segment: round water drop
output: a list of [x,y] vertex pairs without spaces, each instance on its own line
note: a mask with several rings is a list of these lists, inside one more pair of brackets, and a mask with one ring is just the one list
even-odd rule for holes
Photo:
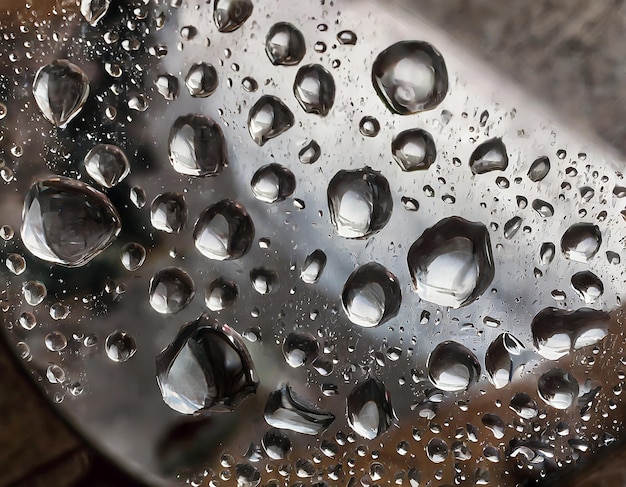
[[454,392],[465,390],[478,381],[481,370],[480,365],[475,355],[467,348],[459,343],[452,341],[444,341],[438,345],[431,353],[428,358],[427,366],[428,370],[428,376],[433,385],[441,390]]
[[211,281],[207,286],[205,292],[205,305],[212,311],[218,312],[231,306],[234,304],[239,294],[239,289],[235,282],[227,279],[222,276]]
[[88,152],[84,159],[84,166],[86,171],[90,177],[103,187],[110,188],[116,185],[127,177],[130,172],[130,164],[124,152],[117,146],[110,144],[98,144]]
[[131,242],[124,245],[121,250],[120,258],[123,266],[129,271],[135,271],[143,265],[146,257],[146,250],[140,243]]
[[458,308],[473,302],[487,289],[494,277],[494,266],[489,235],[487,229],[482,223],[470,222],[460,217],[449,217],[439,222],[424,232],[412,245],[407,256],[407,261],[415,292],[424,300],[444,306]]
[[379,325],[396,316],[399,310],[401,302],[401,291],[397,278],[382,265],[372,262],[357,268],[349,277],[344,285],[341,296],[343,308],[350,321],[355,324],[367,328]]
[[395,44],[386,49],[377,56],[372,67],[372,80],[377,93],[391,111],[403,115],[407,115],[435,108],[442,102],[446,95],[448,88],[448,75],[446,66],[443,58],[437,49],[427,42],[417,41],[404,41]]
[[265,51],[272,64],[289,66],[298,64],[302,59],[306,51],[306,46],[304,38],[301,32],[291,24],[286,22],[280,22],[273,25],[268,32],[265,42]]
[[294,116],[290,109],[279,99],[273,96],[268,95],[264,95],[256,102],[250,110],[248,118],[248,130],[251,137],[259,146],[263,146],[267,141],[280,135],[293,126],[295,122]]
[[108,335],[105,342],[105,350],[109,359],[115,362],[125,362],[131,358],[136,353],[137,347],[135,338],[131,335],[124,331],[117,330]]
[[178,80],[175,76],[168,74],[160,74],[155,80],[154,84],[159,94],[166,100],[174,100],[178,97],[179,93],[179,84]]
[[30,189],[24,201],[21,235],[24,245],[34,255],[46,261],[69,267],[77,267],[86,264],[108,247],[115,240],[121,229],[121,219],[116,209],[107,197],[90,186],[79,181],[66,178],[55,177],[35,183]]
[[561,369],[554,368],[544,373],[539,379],[537,389],[539,396],[546,404],[560,410],[564,410],[570,407],[574,402],[578,396],[579,392],[579,384],[572,374]]
[[22,274],[26,269],[26,262],[23,256],[19,254],[15,253],[10,253],[7,257],[5,262],[6,266],[13,274],[18,275]]
[[5,241],[9,241],[13,238],[14,234],[14,232],[13,228],[9,225],[2,225],[0,228],[0,238]]
[[470,157],[469,164],[472,173],[476,175],[494,171],[504,171],[508,166],[508,157],[506,148],[501,138],[493,138],[479,145],[473,152]]
[[91,26],[96,26],[99,22],[106,14],[109,8],[111,0],[80,0],[80,12]]
[[396,417],[391,401],[390,395],[383,382],[373,377],[369,377],[356,385],[347,398],[347,416],[350,427],[358,434],[366,439],[371,440],[381,435],[387,431]]
[[31,281],[24,282],[22,286],[22,292],[25,300],[29,305],[33,306],[37,306],[44,300],[47,295],[47,291],[46,287],[43,282],[35,280],[29,280]]
[[269,458],[275,460],[282,459],[286,457],[292,447],[290,438],[276,428],[272,428],[264,434],[262,441],[262,445]]
[[269,294],[275,291],[278,287],[278,274],[274,271],[269,269],[258,267],[254,267],[249,274],[250,281],[255,291],[263,295]]
[[79,113],[86,101],[89,94],[89,81],[85,73],[77,66],[66,60],[60,59],[40,68],[35,77],[33,84],[33,92],[35,100],[44,117],[56,126],[63,128]]
[[258,90],[258,83],[254,78],[247,76],[249,77],[244,77],[242,80],[242,86],[245,91],[250,92],[254,92]]
[[426,170],[433,164],[436,158],[436,149],[434,141],[432,137],[427,131],[420,129],[409,129],[398,134],[392,141],[391,148],[392,154],[395,160],[404,171]]
[[334,102],[335,94],[335,83],[333,78],[329,71],[319,64],[311,64],[302,67],[299,69],[294,82],[293,89],[295,97],[305,112],[325,116],[328,114]]
[[229,200],[223,200],[206,209],[201,213],[194,227],[193,237],[196,248],[206,257],[217,260],[230,260],[239,258],[245,254],[250,248],[254,239],[254,226],[251,218],[243,206],[236,202]]
[[168,233],[179,233],[186,224],[188,211],[186,203],[183,194],[168,192],[159,195],[152,201],[151,206],[150,217],[152,225],[155,229]]
[[313,164],[318,160],[321,155],[321,149],[319,145],[315,140],[311,140],[305,144],[303,148],[299,152],[298,156],[300,162],[304,164]]
[[66,374],[63,368],[56,364],[50,364],[46,371],[46,377],[51,384],[62,384],[66,379]]
[[59,302],[52,304],[49,311],[50,317],[54,320],[59,321],[64,319],[68,317],[70,312],[70,307],[66,306]]
[[585,263],[592,259],[599,250],[602,240],[602,236],[598,226],[588,223],[578,223],[569,227],[563,235],[561,239],[561,250],[565,258],[578,262]]
[[353,31],[347,30],[342,30],[344,31],[340,31],[337,35],[337,38],[338,42],[342,45],[355,45],[357,42],[357,36]]
[[258,169],[253,176],[251,182],[252,191],[257,199],[266,203],[273,203],[283,201],[287,198],[292,195],[295,190],[296,184],[295,176],[288,168],[276,163],[271,163]]
[[437,438],[432,438],[429,442],[426,447],[426,453],[429,459],[434,463],[441,463],[445,461],[448,457],[449,449],[447,443],[443,439]]
[[218,75],[216,69],[210,64],[202,62],[200,63],[192,64],[185,78],[185,85],[190,95],[197,98],[204,98],[213,94],[216,90],[218,86]]
[[149,301],[153,309],[162,314],[170,314],[178,312],[187,306],[193,297],[195,290],[194,282],[186,272],[177,267],[167,267],[157,272],[150,281],[149,292]]
[[34,314],[30,312],[21,313],[18,321],[21,327],[26,330],[32,330],[37,324],[37,320]]
[[528,171],[527,175],[530,180],[534,182],[538,182],[543,180],[546,177],[550,170],[550,159],[546,156],[542,156],[535,160],[531,165]]
[[44,339],[44,342],[47,349],[52,352],[59,352],[63,350],[67,347],[68,342],[66,336],[62,332],[58,331],[54,331],[47,334]]
[[331,179],[327,191],[327,196],[331,222],[339,235],[345,238],[366,238],[379,231],[386,225],[390,218],[393,208],[393,201],[387,179],[378,172],[368,167],[357,170],[341,170]]
[[308,255],[302,267],[300,276],[303,282],[310,284],[315,284],[319,279],[326,265],[327,259],[326,255],[321,249],[317,249]]
[[294,368],[300,367],[304,365],[309,364],[315,360],[319,353],[319,345],[315,337],[309,333],[303,332],[290,332],[285,338],[282,349],[286,361],[288,365]]
[[226,143],[221,129],[217,123],[203,115],[194,115],[190,114],[177,118],[170,131],[168,143],[169,147],[169,159],[172,166],[178,173],[191,176],[214,176],[220,174],[228,162],[227,158]]
[[515,412],[518,416],[524,419],[529,420],[535,418],[538,414],[538,410],[536,402],[526,393],[522,392],[516,394],[510,401],[509,408]]
[[219,32],[233,32],[242,26],[252,13],[253,9],[253,4],[251,0],[215,0],[213,14],[213,18]]
[[590,271],[581,271],[574,274],[571,279],[571,285],[581,299],[584,300],[585,304],[591,304],[598,300],[602,295],[604,291],[604,286],[600,278]]
[[378,120],[374,117],[370,116],[364,116],[359,123],[359,130],[362,135],[366,137],[376,137],[380,131],[380,124]]

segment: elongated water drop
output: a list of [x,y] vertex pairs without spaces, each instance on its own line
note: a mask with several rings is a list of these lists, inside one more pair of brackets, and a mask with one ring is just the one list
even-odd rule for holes
[[268,95],[264,95],[256,102],[250,110],[248,118],[248,130],[251,137],[258,145],[263,146],[267,141],[280,135],[286,131],[294,125],[295,121],[293,114],[289,108],[279,99],[273,96]]
[[548,157],[542,156],[534,161],[531,165],[528,171],[527,175],[530,180],[534,182],[538,182],[543,180],[546,177],[550,170],[550,162]]
[[300,276],[303,282],[310,284],[316,283],[319,279],[325,267],[327,260],[326,254],[321,249],[317,249],[308,255],[302,267]]
[[391,401],[390,395],[382,381],[372,377],[368,378],[356,385],[347,398],[347,416],[350,427],[358,434],[366,439],[371,440],[386,432],[392,424],[396,417]]
[[326,116],[333,105],[335,96],[335,83],[333,78],[329,71],[319,64],[310,64],[300,68],[296,76],[293,87],[294,93],[297,100],[305,112]]
[[80,5],[80,12],[91,26],[96,26],[99,22],[106,14],[110,6],[111,0],[81,0]]
[[320,410],[315,407],[296,395],[288,384],[284,384],[280,389],[270,393],[265,408],[264,416],[267,423],[276,428],[290,430],[298,433],[310,435],[316,435],[321,433],[331,425],[336,418],[332,413]]

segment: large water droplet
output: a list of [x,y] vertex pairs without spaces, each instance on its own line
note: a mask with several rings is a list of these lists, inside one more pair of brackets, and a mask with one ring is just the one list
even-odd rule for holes
[[402,115],[406,115],[432,109],[439,105],[445,97],[448,89],[448,74],[444,60],[439,51],[427,42],[415,41],[405,41],[394,44],[380,53],[374,62],[372,69],[372,80],[376,91],[391,111]]
[[550,162],[548,157],[542,156],[535,160],[531,165],[528,171],[527,175],[530,180],[534,182],[538,182],[543,180],[546,177],[550,170]]
[[266,203],[273,203],[283,201],[287,198],[292,195],[295,190],[296,184],[295,176],[288,168],[276,163],[272,163],[259,168],[253,175],[251,182],[252,191],[257,199]]
[[333,177],[328,186],[327,195],[331,221],[340,236],[347,238],[365,238],[381,230],[388,222],[393,209],[393,201],[387,179],[378,172],[368,167],[357,170],[341,170]]
[[205,305],[212,311],[220,311],[234,304],[239,294],[239,289],[235,282],[222,277],[219,277],[210,282],[207,286],[205,292]]
[[127,270],[132,272],[136,270],[143,265],[146,257],[146,250],[140,243],[131,242],[126,244],[122,247],[121,252],[120,258],[123,265]]
[[427,363],[429,379],[436,387],[444,391],[464,391],[479,380],[481,370],[480,365],[475,355],[467,348],[459,343],[452,341],[444,341],[436,346],[429,356]]
[[537,388],[540,398],[547,404],[557,409],[563,410],[568,408],[573,404],[579,393],[579,385],[573,375],[561,369],[555,368],[546,372],[539,378]]
[[319,64],[311,64],[302,67],[299,69],[294,82],[293,89],[296,98],[305,112],[326,116],[329,112],[334,102],[335,94],[335,85],[334,80],[329,71]]
[[383,323],[396,316],[399,310],[401,302],[401,291],[397,278],[382,265],[372,262],[357,268],[349,277],[344,285],[341,297],[343,308],[351,322],[362,327],[373,327]]
[[300,276],[303,282],[310,284],[316,283],[319,279],[325,267],[327,260],[326,254],[321,249],[317,249],[308,255],[302,267]]
[[565,258],[578,262],[585,263],[592,259],[599,250],[602,240],[602,236],[598,226],[588,223],[578,223],[569,227],[563,235],[561,239],[561,249]]
[[34,255],[46,261],[70,267],[78,267],[86,264],[108,247],[115,240],[121,229],[121,219],[114,206],[106,196],[85,183],[67,178],[55,177],[35,183],[30,189],[24,201],[21,235],[24,245]]
[[291,24],[286,22],[280,22],[273,25],[268,32],[265,43],[265,49],[268,57],[273,65],[297,65],[302,59],[306,51],[305,42],[304,38],[301,32]]
[[291,367],[296,368],[312,362],[316,359],[319,353],[319,345],[314,336],[309,333],[303,332],[290,332],[285,338],[282,349],[286,361]]
[[227,164],[227,154],[225,140],[221,129],[217,123],[203,115],[195,115],[191,114],[177,118],[170,131],[169,138],[169,160],[174,169],[181,174],[193,176],[214,176],[219,174]]
[[248,121],[248,129],[251,137],[258,145],[263,146],[267,141],[280,135],[294,125],[295,121],[294,116],[290,109],[279,99],[273,96],[268,95],[264,95],[256,102],[249,112]]
[[391,148],[393,157],[404,171],[426,170],[433,164],[436,158],[436,149],[434,141],[432,137],[427,131],[420,129],[409,129],[398,134],[392,141]]
[[571,284],[573,288],[579,296],[580,298],[584,300],[585,304],[591,304],[598,300],[602,295],[604,291],[604,286],[600,278],[590,271],[581,271],[574,274],[571,279]]
[[250,16],[253,10],[253,4],[251,0],[215,0],[214,7],[213,18],[219,32],[232,32],[240,28],[243,24]]
[[102,186],[110,188],[122,181],[130,172],[130,164],[124,152],[117,146],[110,144],[98,144],[88,152],[84,159],[84,167],[89,176]]
[[474,301],[487,289],[494,276],[494,267],[488,230],[482,223],[470,222],[460,217],[448,217],[427,230],[414,242],[409,251],[407,261],[415,290],[422,299],[444,306],[458,308]]
[[186,272],[177,267],[167,267],[157,272],[152,278],[150,282],[149,293],[149,300],[151,305],[154,310],[160,313],[165,314],[177,313],[188,305],[193,297],[195,290],[194,282]]
[[231,200],[223,200],[204,210],[200,215],[194,227],[193,237],[196,248],[206,257],[217,260],[229,260],[236,259],[242,256],[250,249],[254,236],[254,226],[252,220],[244,207],[240,204]]
[[609,314],[605,312],[588,308],[581,308],[574,311],[568,311],[550,307],[542,310],[535,316],[531,324],[531,331],[534,345],[538,353],[547,359],[556,360],[566,355],[571,351],[598,343],[608,334]]
[[80,5],[80,12],[91,26],[96,26],[101,19],[105,16],[110,6],[111,0],[81,0]]
[[40,68],[35,77],[33,84],[33,93],[37,104],[45,118],[58,127],[63,128],[79,113],[86,101],[89,93],[89,81],[85,73],[77,66],[66,60],[60,59]]
[[329,427],[336,418],[332,413],[320,410],[309,404],[295,394],[289,385],[285,384],[280,389],[270,393],[266,405],[264,415],[266,422],[271,426],[281,429],[285,429],[304,434],[313,435],[319,434]]
[[372,377],[368,378],[356,385],[347,398],[347,417],[350,427],[358,434],[364,438],[371,440],[386,432],[396,418],[391,402],[391,398],[382,381]]
[[115,362],[125,362],[131,358],[135,353],[137,349],[136,339],[131,335],[124,331],[117,330],[112,333],[106,338],[105,345],[105,350],[108,357]]
[[179,193],[168,192],[159,195],[152,201],[151,206],[150,217],[152,226],[156,229],[168,233],[179,233],[186,224],[188,212],[186,203],[183,195]]
[[470,157],[469,164],[471,170],[473,174],[482,174],[493,171],[504,171],[508,166],[508,157],[506,148],[501,138],[493,138],[479,145],[473,152]]
[[173,409],[184,414],[211,412],[231,411],[248,395],[256,392],[258,381],[253,363],[242,338],[237,332],[228,326],[217,321],[205,314],[196,320],[183,326],[172,343],[156,357],[157,380],[164,402]]
[[210,64],[202,62],[200,63],[192,64],[185,78],[185,84],[190,95],[197,98],[204,98],[213,94],[216,90],[218,86],[218,75],[216,69]]

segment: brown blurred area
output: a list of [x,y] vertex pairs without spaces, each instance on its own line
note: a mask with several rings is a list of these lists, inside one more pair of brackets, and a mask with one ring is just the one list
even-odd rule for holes
[[[555,110],[562,118],[599,136],[622,152],[626,152],[626,85],[623,81],[626,65],[623,43],[626,26],[626,2],[619,0],[547,0],[504,2],[489,0],[404,0],[404,4],[457,39],[469,51],[482,58]],[[4,343],[0,344],[0,486],[84,486],[135,485],[126,475],[82,440],[51,408]],[[579,487],[611,485],[626,485],[626,449],[611,448],[593,463],[549,482],[553,486],[566,485]],[[31,0],[32,7],[28,9],[14,0],[0,0],[0,24],[25,18],[44,17],[58,4],[53,0]]]

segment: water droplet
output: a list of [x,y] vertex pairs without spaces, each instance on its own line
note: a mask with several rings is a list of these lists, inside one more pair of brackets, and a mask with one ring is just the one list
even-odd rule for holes
[[243,340],[236,331],[206,315],[202,315],[199,319],[183,325],[172,343],[159,354],[156,359],[157,380],[164,402],[173,409],[184,414],[193,414],[216,411],[232,411],[248,395],[256,392],[258,381],[254,366]]
[[213,94],[216,90],[218,86],[218,75],[216,69],[210,64],[202,62],[200,63],[192,64],[185,78],[185,84],[190,95],[197,98],[204,98]]
[[136,208],[140,209],[144,207],[146,202],[146,193],[142,188],[137,186],[132,186],[130,190],[129,196],[131,201]]
[[66,306],[59,302],[52,304],[49,311],[50,317],[54,320],[58,321],[63,320],[69,316],[70,311],[70,307]]
[[563,235],[561,239],[561,248],[564,258],[578,262],[585,263],[592,259],[598,251],[602,241],[602,236],[598,226],[588,223],[579,223],[569,227]]
[[478,381],[481,369],[478,361],[475,355],[467,348],[459,343],[452,341],[444,341],[436,346],[429,356],[427,364],[428,370],[428,376],[433,385],[441,390],[453,392],[465,390]]
[[13,228],[9,225],[2,225],[2,227],[0,227],[0,238],[5,241],[9,241],[13,238],[14,234],[14,232]]
[[459,308],[476,300],[488,287],[494,277],[494,268],[490,241],[487,229],[482,223],[471,222],[459,217],[448,217],[427,230],[414,242],[409,251],[407,261],[415,290],[422,299],[444,306]]
[[362,135],[366,137],[376,137],[380,131],[380,124],[378,120],[374,117],[370,116],[364,116],[359,123],[359,130]]
[[469,164],[472,173],[476,175],[494,171],[504,171],[508,166],[508,157],[505,145],[500,138],[493,138],[479,145],[473,152],[470,157]]
[[302,67],[298,70],[293,87],[295,97],[305,112],[315,114],[322,116],[326,116],[333,105],[335,96],[335,85],[334,80],[329,71],[319,64],[311,64]]
[[544,201],[539,199],[535,199],[532,203],[532,207],[535,212],[540,216],[545,218],[554,216],[554,207],[550,204]]
[[179,193],[166,192],[157,196],[151,203],[150,217],[152,226],[156,229],[168,233],[179,233],[185,225],[187,221],[187,216],[188,212],[186,203],[183,195]]
[[280,135],[286,131],[294,125],[295,121],[293,114],[287,106],[279,99],[273,96],[268,95],[264,95],[257,101],[251,109],[248,118],[248,129],[251,137],[258,145],[263,146],[267,141]]
[[55,177],[35,183],[30,189],[24,201],[23,218],[21,234],[24,245],[34,255],[46,261],[70,267],[77,267],[86,264],[110,245],[121,231],[120,217],[113,205],[106,196],[82,182],[66,178]]
[[140,243],[131,242],[124,245],[121,250],[120,258],[123,266],[129,271],[135,271],[144,264],[146,256],[146,250]]
[[237,464],[235,467],[235,471],[237,483],[237,487],[257,487],[260,483],[261,477],[261,473],[257,468],[250,464]]
[[222,276],[211,281],[207,286],[205,292],[205,305],[212,311],[217,312],[233,305],[235,302],[239,294],[239,289],[235,282],[227,279]]
[[278,275],[275,271],[259,267],[255,267],[250,272],[249,277],[253,287],[258,293],[263,295],[270,294],[276,290],[279,284]]
[[338,42],[342,45],[355,45],[357,42],[357,36],[353,31],[347,30],[342,30],[344,31],[340,31],[337,35],[337,38]]
[[598,300],[602,295],[604,291],[604,285],[598,276],[589,271],[581,271],[574,274],[571,279],[571,285],[580,298],[584,300],[585,304],[591,304]]
[[350,427],[359,435],[369,440],[376,438],[387,431],[392,424],[396,417],[391,401],[390,395],[382,381],[373,377],[369,377],[356,385],[347,398],[347,416]]
[[432,137],[427,131],[420,129],[410,129],[402,132],[393,138],[391,148],[393,157],[400,166],[403,171],[427,170],[434,162],[436,158],[436,149],[434,141]]
[[393,201],[387,179],[378,172],[368,167],[357,170],[340,170],[330,181],[327,192],[328,202],[331,222],[340,236],[347,238],[366,238],[379,231],[387,224],[393,209]]
[[116,330],[107,336],[105,343],[105,350],[109,359],[115,362],[125,362],[131,358],[135,353],[137,349],[136,339],[131,335],[124,331]]
[[327,260],[326,254],[321,249],[317,249],[308,255],[302,267],[300,276],[303,282],[310,284],[315,284],[319,279],[325,267]]
[[149,292],[149,300],[151,305],[154,310],[160,313],[165,314],[177,313],[188,305],[194,295],[195,289],[194,283],[190,276],[184,271],[177,267],[167,267],[157,272],[150,281]]
[[319,345],[315,337],[309,333],[303,332],[290,332],[285,338],[282,348],[283,354],[288,365],[295,368],[311,363],[316,359],[319,353]]
[[404,196],[401,199],[401,201],[405,209],[405,210],[413,212],[418,210],[419,208],[419,204],[417,200],[413,198]]
[[254,78],[250,77],[244,77],[242,80],[242,86],[245,91],[250,92],[254,92],[258,90],[258,84],[256,80]]
[[514,370],[512,361],[510,356],[509,345],[505,343],[506,339],[514,344],[519,341],[507,333],[503,333],[496,338],[489,346],[485,354],[485,366],[488,379],[493,384],[496,389],[500,389],[506,386],[511,381]]
[[5,262],[6,266],[13,274],[18,275],[22,274],[26,269],[26,262],[23,256],[19,254],[15,253],[10,253],[7,257]]
[[611,251],[607,251],[606,253],[606,257],[609,263],[613,265],[617,265],[621,263],[621,258],[619,254],[615,252]]
[[257,199],[266,203],[274,203],[282,201],[292,195],[295,190],[296,184],[295,176],[288,168],[276,163],[273,163],[260,167],[254,174],[251,181],[252,192]]
[[545,403],[557,409],[563,410],[568,408],[573,404],[579,393],[579,385],[573,375],[561,369],[554,368],[544,373],[539,379],[537,388],[539,396]]
[[188,41],[194,39],[198,33],[197,28],[191,25],[186,25],[188,26],[183,26],[180,30],[180,35],[182,39]]
[[434,463],[440,463],[444,462],[447,458],[449,453],[449,449],[447,443],[443,439],[437,438],[432,438],[428,443],[426,447],[426,453],[429,459]]
[[543,180],[546,177],[550,170],[550,162],[548,156],[542,156],[535,160],[531,165],[528,171],[527,175],[530,180],[534,182],[538,182]]
[[306,51],[306,47],[305,40],[302,34],[296,27],[289,23],[285,22],[280,22],[273,25],[268,32],[265,42],[265,49],[268,57],[273,65],[282,65],[289,66],[298,64],[304,56]]
[[595,190],[593,188],[586,186],[582,186],[584,187],[579,188],[580,195],[583,202],[588,202],[593,198],[595,194]]
[[52,352],[59,352],[63,350],[67,347],[67,338],[62,332],[58,331],[54,331],[47,334],[44,339],[44,342],[47,349]]
[[379,325],[396,316],[399,310],[401,302],[401,291],[397,278],[383,266],[377,263],[371,262],[356,269],[348,278],[343,288],[341,297],[343,308],[350,321],[355,324],[367,328]]
[[295,394],[289,385],[285,384],[280,389],[270,393],[265,407],[264,416],[267,423],[276,428],[290,430],[298,433],[310,435],[318,435],[329,427],[336,418],[332,413],[320,410],[309,404]]
[[272,428],[264,434],[262,441],[262,445],[267,454],[271,459],[278,460],[285,458],[288,454],[292,447],[290,438],[275,428]]
[[521,217],[515,216],[506,222],[504,226],[504,237],[507,239],[511,239],[517,232],[521,226],[523,221]]
[[544,242],[541,247],[539,255],[540,257],[540,261],[542,265],[547,265],[551,263],[554,258],[556,252],[554,243],[548,242]]
[[126,178],[130,171],[130,164],[124,152],[117,146],[110,144],[98,144],[88,152],[84,159],[84,167],[89,176],[102,186],[108,188],[113,187]]
[[46,377],[51,384],[62,384],[66,379],[66,374],[63,368],[56,364],[50,364],[46,371]]
[[225,140],[221,129],[217,123],[203,115],[186,115],[177,118],[172,127],[169,136],[169,159],[173,168],[180,174],[194,176],[214,176],[219,174],[227,164],[227,154]]
[[402,115],[406,115],[432,109],[439,105],[445,97],[448,89],[448,74],[444,60],[438,50],[428,43],[419,41],[405,41],[394,44],[380,53],[372,65],[372,80],[377,93],[391,111]]
[[250,248],[254,239],[254,226],[252,220],[244,207],[240,204],[231,200],[223,200],[204,210],[200,215],[194,227],[193,237],[196,248],[206,257],[217,260],[230,260],[239,258],[245,254]]
[[219,32],[227,33],[235,31],[242,26],[252,13],[253,9],[253,4],[251,0],[215,0],[214,7],[213,18]]
[[615,186],[613,190],[613,195],[617,198],[622,198],[626,197],[626,187],[619,186]]
[[101,19],[105,16],[109,8],[111,0],[81,0],[80,5],[80,11],[88,23],[92,26],[96,26]]
[[318,160],[321,155],[321,149],[319,145],[315,140],[311,140],[300,150],[298,155],[300,163],[307,164],[313,164]]
[[154,83],[157,90],[160,95],[166,100],[174,100],[178,97],[179,93],[179,84],[178,80],[175,76],[168,74],[160,74],[156,79]]
[[539,312],[534,318],[531,324],[531,330],[534,345],[538,353],[549,360],[556,360],[568,354],[571,350],[575,350],[598,343],[608,334],[609,314],[605,312],[584,307],[574,311],[568,311],[552,307],[548,307]]
[[34,314],[30,312],[21,313],[18,321],[21,327],[26,330],[32,330],[37,324],[37,320]]
[[509,408],[515,412],[518,416],[524,419],[529,420],[535,418],[538,414],[538,410],[536,402],[526,393],[522,392],[516,394],[510,401]]

